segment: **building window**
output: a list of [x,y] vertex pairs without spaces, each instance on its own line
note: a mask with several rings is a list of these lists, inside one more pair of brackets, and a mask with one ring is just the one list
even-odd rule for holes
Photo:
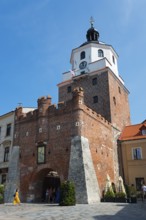
[[98,57],[104,57],[104,53],[103,50],[99,49],[98,52]]
[[7,162],[9,159],[9,147],[5,147],[4,154],[4,162]]
[[39,128],[39,133],[42,133],[42,128]]
[[6,136],[10,136],[11,132],[11,124],[7,124],[6,135]]
[[1,184],[5,184],[6,182],[6,174],[2,174]]
[[116,105],[116,98],[114,96],[113,99],[114,105]]
[[142,129],[142,135],[146,135],[146,129]]
[[82,51],[80,55],[80,59],[83,60],[81,59],[85,59],[85,51]]
[[92,81],[92,85],[96,85],[97,83],[97,78],[93,78]]
[[98,96],[94,96],[93,99],[93,103],[98,103]]
[[121,89],[122,88],[118,87],[118,90],[121,95]]
[[136,148],[133,148],[132,151],[132,155],[134,160],[138,160],[142,159],[142,151],[140,147]]
[[37,163],[40,164],[45,163],[45,155],[46,147],[43,145],[39,146],[38,145],[37,152]]
[[71,86],[68,86],[67,88],[67,92],[70,93],[71,93]]
[[29,134],[28,130],[26,133],[26,136],[30,135]]
[[142,186],[145,182],[143,177],[137,177],[139,178],[135,178],[136,185],[136,189],[137,191],[141,191]]
[[116,57],[112,56],[113,63],[115,64],[115,58]]
[[56,129],[59,130],[60,130],[60,125],[57,125]]

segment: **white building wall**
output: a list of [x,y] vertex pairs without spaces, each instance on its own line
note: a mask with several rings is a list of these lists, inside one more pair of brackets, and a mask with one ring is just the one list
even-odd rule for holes
[[[0,116],[0,125],[1,129],[0,140],[0,163],[3,163],[4,161],[4,153],[5,147],[10,147],[10,152],[11,150],[11,148],[13,143],[13,139],[14,125],[14,112],[10,112],[10,113]],[[7,126],[9,124],[11,124],[11,131],[9,136],[6,136]]]
[[[105,58],[109,61],[111,70],[113,71],[115,75],[119,77],[118,68],[118,63],[117,61],[118,57],[116,53],[110,45],[100,44],[90,43],[75,49],[72,51],[71,58],[72,70],[77,71],[79,71],[79,65],[82,61],[86,61],[88,65],[96,61],[98,61],[104,58]],[[80,55],[82,51],[85,51],[86,55],[85,59],[80,60]],[[105,57],[99,57],[98,55],[98,51],[99,49],[103,50],[104,56]],[[113,61],[113,55],[114,56],[115,64]],[[85,70],[83,69],[84,70],[80,70],[80,72]]]

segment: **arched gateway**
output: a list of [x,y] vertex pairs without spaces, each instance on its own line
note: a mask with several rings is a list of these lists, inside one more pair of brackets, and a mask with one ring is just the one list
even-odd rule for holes
[[[60,186],[60,182],[61,184],[60,178],[57,172],[52,169],[46,168],[43,169],[39,171],[33,176],[31,181],[29,185],[27,197],[27,202],[49,202],[54,203],[56,202],[55,197],[57,191]],[[49,200],[47,199],[46,201],[46,191],[50,191],[52,192],[52,196]]]

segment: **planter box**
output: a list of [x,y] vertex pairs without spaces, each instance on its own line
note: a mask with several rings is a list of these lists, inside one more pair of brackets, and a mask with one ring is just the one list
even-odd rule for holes
[[104,198],[102,199],[103,201],[101,202],[115,202],[115,198]]
[[131,199],[129,198],[127,198],[127,203],[130,203],[131,201]]
[[130,203],[137,203],[137,197],[131,197],[130,199]]
[[123,203],[127,203],[127,199],[126,198],[122,198],[118,197],[120,198],[115,198],[115,202]]

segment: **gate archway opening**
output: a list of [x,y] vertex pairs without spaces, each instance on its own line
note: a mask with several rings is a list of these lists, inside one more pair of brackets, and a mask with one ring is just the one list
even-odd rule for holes
[[55,203],[58,201],[56,200],[58,189],[59,191],[60,185],[61,183],[60,178],[57,172],[55,171],[50,171],[45,177],[43,183],[42,197],[42,201],[45,202],[51,203]]

